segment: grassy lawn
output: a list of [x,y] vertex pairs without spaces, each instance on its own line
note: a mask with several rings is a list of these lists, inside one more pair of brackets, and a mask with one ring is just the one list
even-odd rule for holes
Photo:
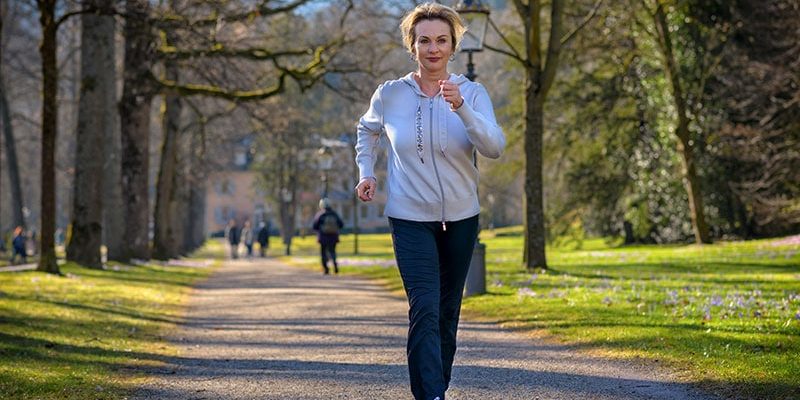
[[[600,240],[590,240],[564,247],[548,249],[549,271],[531,274],[520,268],[522,240],[518,229],[482,232],[482,240],[487,246],[487,294],[465,299],[464,312],[548,337],[594,353],[612,357],[635,358],[666,365],[682,373],[686,380],[697,382],[723,394],[735,394],[744,398],[800,399],[800,260],[800,245],[780,244],[779,240],[720,243],[707,246],[681,245],[659,246],[620,246]],[[360,236],[360,256],[352,256],[352,236],[345,236],[339,247],[343,273],[356,273],[384,280],[391,289],[399,291],[403,288],[393,263],[390,237],[384,234]],[[317,269],[317,249],[313,236],[296,241],[294,261]]]
[[[132,368],[158,364],[165,358],[177,354],[161,335],[178,322],[191,285],[210,274],[213,268],[200,268],[188,266],[130,265],[111,264],[108,270],[92,270],[68,263],[61,266],[62,277],[35,272],[0,273],[0,399],[122,399],[143,377],[132,374]],[[214,242],[209,245],[220,249],[204,249],[202,256],[222,251],[218,243]]]

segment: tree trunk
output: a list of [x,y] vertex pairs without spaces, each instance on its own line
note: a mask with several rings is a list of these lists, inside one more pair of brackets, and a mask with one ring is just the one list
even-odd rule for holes
[[[11,116],[10,105],[4,84],[5,80],[2,67],[2,54],[3,46],[0,44],[0,116],[3,127],[3,136],[5,143],[7,165],[12,201],[12,205],[13,225],[25,227],[25,220],[23,210],[23,201],[19,168],[19,164],[16,151],[16,141],[13,132],[13,127],[11,121]],[[2,42],[2,33],[3,21],[6,17],[6,3],[0,6],[0,43]],[[0,249],[6,245],[4,241],[0,245]]]
[[294,234],[294,221],[291,202],[288,202],[281,200],[280,210],[281,228],[281,233],[284,245],[285,245],[285,255],[291,255],[291,244]]
[[16,151],[16,147],[10,115],[9,103],[6,94],[4,84],[4,76],[0,67],[0,111],[2,119],[3,129],[3,135],[5,142],[7,165],[12,200],[13,226],[25,226],[23,207],[23,202],[19,169],[19,164]]
[[678,139],[677,149],[681,156],[684,185],[687,191],[694,234],[696,243],[711,243],[709,232],[705,219],[700,181],[697,174],[689,125],[688,110],[679,70],[674,56],[670,32],[663,7],[659,2],[654,16],[660,41],[660,47],[663,53],[663,58],[665,65],[666,76],[672,87],[672,96],[678,118],[675,134]]
[[203,133],[205,128],[202,121],[200,124],[200,132],[192,134],[188,154],[188,180],[189,188],[188,215],[185,220],[183,253],[187,254],[196,249],[204,242],[205,217],[205,173],[203,161],[205,156],[204,152],[205,146],[203,142],[205,137]]
[[205,203],[205,192],[201,186],[199,180],[191,179],[190,183],[189,194],[188,215],[185,221],[184,243],[182,253],[187,254],[197,249],[203,242],[204,237],[203,233],[204,227]]
[[170,203],[171,208],[174,245],[174,253],[178,255],[187,255],[188,253],[184,244],[186,240],[188,231],[186,222],[190,217],[190,191],[191,193],[190,180],[189,149],[190,144],[185,132],[179,132],[177,166],[177,171],[173,179],[174,188],[175,194],[173,199]]
[[149,84],[150,74],[150,67],[154,59],[155,51],[154,41],[148,23],[149,2],[145,0],[128,0],[125,7],[127,16],[124,30],[125,42],[124,81],[123,92],[119,107],[122,145],[121,162],[121,175],[125,222],[124,236],[125,240],[120,260],[126,261],[132,258],[149,259],[149,211],[148,186],[150,106],[153,94]]
[[524,224],[527,238],[524,251],[526,253],[524,257],[526,268],[530,271],[547,268],[545,252],[545,235],[544,206],[542,174],[543,113],[543,100],[537,94],[539,86],[537,72],[533,71],[528,74],[526,88],[526,122],[524,140],[525,162],[525,189],[526,199],[525,203]]
[[[177,229],[180,224],[176,225],[175,204],[178,200],[179,190],[176,180],[178,173],[178,157],[180,125],[180,117],[182,109],[182,102],[178,94],[165,94],[164,99],[164,112],[162,116],[163,141],[160,166],[157,185],[154,223],[153,259],[166,260],[179,256],[178,247]],[[168,63],[166,67],[166,78],[173,81],[177,80],[177,67],[172,63]]]
[[[113,31],[114,21],[112,16],[87,13],[81,15],[82,30],[81,39],[81,79],[77,129],[73,207],[71,238],[67,248],[67,259],[92,268],[102,268],[102,258],[101,254],[104,189],[105,145],[112,127],[108,109],[113,109],[113,103],[108,102],[107,93],[116,84],[113,74],[113,50],[109,53],[109,44],[113,44]],[[107,6],[108,1],[95,1],[92,5],[100,7]]]
[[108,24],[104,26],[103,36],[106,47],[105,57],[109,59],[108,69],[102,72],[112,81],[105,94],[108,107],[104,107],[105,120],[109,127],[106,131],[105,150],[105,162],[103,182],[104,203],[103,212],[103,224],[104,242],[107,249],[107,259],[112,260],[121,260],[124,246],[124,206],[122,198],[121,165],[121,142],[117,88],[116,49],[116,43],[115,39],[116,25],[114,18],[110,16]]
[[696,243],[708,244],[711,243],[708,226],[705,219],[700,179],[697,174],[692,142],[689,138],[688,121],[685,116],[678,118],[684,120],[678,124],[676,135],[679,139],[677,148],[681,156],[683,177],[684,185],[688,195],[692,224]]
[[56,211],[55,206],[55,157],[58,113],[57,106],[58,76],[56,52],[57,48],[57,26],[55,18],[55,6],[56,0],[37,0],[37,5],[40,12],[40,24],[42,28],[42,40],[39,48],[42,65],[43,88],[42,121],[41,178],[41,209],[39,250],[40,256],[37,270],[55,274],[61,274],[56,261],[54,242]]

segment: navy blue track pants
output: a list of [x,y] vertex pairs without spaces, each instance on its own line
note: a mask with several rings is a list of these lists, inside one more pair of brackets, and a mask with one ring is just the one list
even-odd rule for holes
[[447,222],[445,232],[441,222],[420,222],[389,218],[395,255],[409,303],[409,327],[407,351],[411,390],[416,400],[431,400],[438,396],[444,400],[444,394],[449,385],[456,346],[456,340],[463,290],[478,230],[478,215],[459,221]]

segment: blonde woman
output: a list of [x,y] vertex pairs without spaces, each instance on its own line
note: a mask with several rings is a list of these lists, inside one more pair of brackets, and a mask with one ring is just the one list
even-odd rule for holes
[[368,110],[359,121],[357,128],[356,160],[361,177],[356,189],[358,197],[365,202],[371,201],[378,186],[373,171],[380,136],[385,135],[389,142],[386,214],[389,218],[395,254],[410,306],[407,350],[411,389],[416,400],[443,400],[450,381],[456,346],[456,337],[463,289],[477,233],[479,206],[477,191],[478,173],[473,156],[475,149],[485,157],[498,158],[505,147],[505,138],[495,119],[492,103],[485,89],[460,75],[450,74],[447,68],[465,31],[462,21],[453,9],[436,3],[424,3],[405,16],[400,26],[406,47],[418,68],[402,78],[385,82],[374,93]]

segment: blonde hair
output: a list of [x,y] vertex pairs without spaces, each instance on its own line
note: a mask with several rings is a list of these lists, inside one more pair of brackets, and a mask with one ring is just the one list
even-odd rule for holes
[[416,40],[415,26],[421,21],[426,20],[440,20],[449,24],[454,53],[467,29],[456,11],[450,7],[437,3],[429,3],[419,5],[405,16],[400,25],[404,44],[406,48],[410,53],[414,54],[414,44]]

